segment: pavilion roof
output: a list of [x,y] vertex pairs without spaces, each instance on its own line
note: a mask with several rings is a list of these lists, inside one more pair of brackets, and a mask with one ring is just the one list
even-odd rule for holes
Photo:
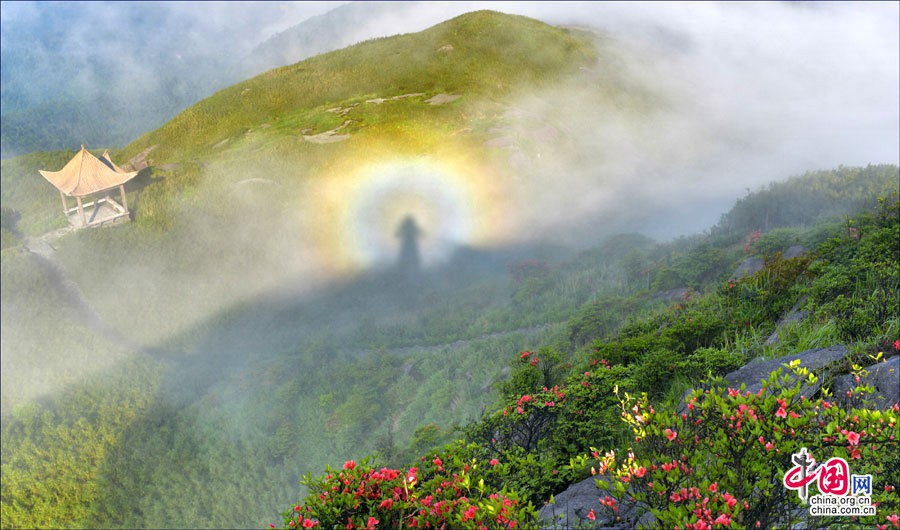
[[116,187],[128,181],[137,175],[138,171],[126,172],[111,161],[107,151],[99,159],[90,153],[82,146],[81,150],[59,171],[54,172],[39,170],[40,174],[64,194],[70,196],[79,197],[88,195]]

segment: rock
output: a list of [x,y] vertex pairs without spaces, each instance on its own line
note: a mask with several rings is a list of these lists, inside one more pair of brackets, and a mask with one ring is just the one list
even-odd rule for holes
[[753,274],[763,269],[764,263],[761,258],[752,257],[747,259],[734,271],[729,280],[736,280]]
[[805,320],[808,316],[808,311],[801,311],[800,309],[808,297],[804,295],[791,309],[788,313],[781,318],[776,324],[776,328],[764,343],[764,346],[775,346],[781,342],[780,333],[784,327]]
[[136,171],[140,171],[148,167],[151,162],[148,157],[151,152],[159,146],[156,145],[152,145],[127,162],[123,169]]
[[[783,366],[799,358],[801,366],[815,373],[818,379],[813,385],[804,384],[801,388],[801,396],[811,397],[818,391],[830,368],[847,357],[850,353],[844,345],[834,345],[827,348],[810,349],[806,351],[769,360],[755,359],[739,369],[724,376],[724,380],[733,388],[739,389],[742,384],[746,385],[746,391],[757,393],[762,387],[761,381],[767,379],[775,370],[782,368],[784,374],[787,369]],[[688,412],[686,401],[693,391],[689,389],[685,393],[677,408],[679,414]]]
[[449,103],[454,101],[460,98],[460,95],[446,94],[437,94],[424,102],[431,105],[440,105]]
[[351,120],[346,120],[343,124],[331,130],[315,135],[303,135],[303,140],[313,143],[320,144],[334,143],[346,140],[352,137],[348,134],[336,134],[341,130],[354,122]]
[[791,259],[799,257],[807,251],[803,246],[799,245],[795,245],[790,247],[781,254],[784,259]]
[[[617,505],[620,509],[618,520],[613,520],[607,516],[607,511],[600,503],[600,498],[607,496],[608,492],[597,487],[597,480],[610,480],[606,477],[599,476],[585,479],[571,486],[561,493],[555,496],[553,504],[547,504],[540,510],[539,519],[546,524],[545,528],[561,529],[574,528],[586,528],[623,529],[635,527],[634,517],[635,513],[634,505],[621,500],[617,500]],[[587,516],[593,509],[596,519],[592,522]]]
[[[900,401],[900,357],[895,357],[865,368],[866,374],[861,376],[859,385],[873,386],[873,393],[862,396],[856,390],[857,386],[854,374],[849,374],[836,378],[833,384],[833,393],[837,401],[844,407],[866,407],[880,409],[888,409]],[[848,391],[852,392],[852,396],[848,396]]]
[[808,398],[815,394],[821,385],[823,377],[831,366],[845,359],[850,353],[844,345],[834,345],[827,348],[812,349],[799,353],[765,361],[759,360],[753,361],[736,371],[728,374],[723,379],[738,389],[744,383],[748,392],[757,393],[762,387],[761,380],[767,379],[772,372],[795,360],[800,360],[800,365],[815,373],[818,377],[817,382],[812,385],[804,384],[800,393]]

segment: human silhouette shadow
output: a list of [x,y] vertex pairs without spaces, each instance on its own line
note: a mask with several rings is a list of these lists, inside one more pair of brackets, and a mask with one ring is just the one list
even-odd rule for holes
[[406,215],[397,230],[396,237],[401,238],[401,246],[397,262],[398,272],[404,277],[410,277],[416,275],[421,269],[421,257],[418,242],[423,233],[412,215]]

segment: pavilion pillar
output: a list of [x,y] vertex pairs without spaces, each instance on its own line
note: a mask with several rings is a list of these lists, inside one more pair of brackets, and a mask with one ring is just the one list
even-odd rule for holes
[[62,203],[64,216],[68,219],[68,207],[66,199],[64,194],[61,190],[60,192],[60,196]]
[[128,207],[126,195],[125,196],[124,184],[120,184],[119,187],[122,203],[122,205],[125,211],[125,213],[128,213]]
[[86,219],[83,206],[81,197],[77,196],[76,198],[78,211],[82,222],[82,227],[86,227],[87,225]]

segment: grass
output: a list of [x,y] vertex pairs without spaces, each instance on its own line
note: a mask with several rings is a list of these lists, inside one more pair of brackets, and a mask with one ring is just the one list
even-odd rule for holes
[[75,155],[75,151],[57,151],[55,152],[39,152],[0,161],[0,179],[1,187],[0,198],[4,207],[12,208],[22,216],[16,226],[22,236],[36,236],[51,230],[64,227],[67,223],[61,212],[62,206],[58,191],[38,173],[38,169],[58,171]]
[[[223,90],[186,110],[166,125],[140,138],[122,150],[119,158],[129,158],[151,145],[160,145],[153,158],[159,162],[207,156],[215,144],[267,123],[276,131],[287,132],[297,127],[326,128],[338,121],[321,114],[322,109],[348,105],[373,96],[389,97],[418,92],[429,94],[456,93],[500,102],[522,87],[540,86],[589,63],[594,56],[593,44],[586,36],[550,26],[527,18],[484,11],[464,15],[419,33],[372,40],[271,71]],[[312,115],[303,115],[310,109],[320,109]],[[449,44],[453,51],[438,51]]]

